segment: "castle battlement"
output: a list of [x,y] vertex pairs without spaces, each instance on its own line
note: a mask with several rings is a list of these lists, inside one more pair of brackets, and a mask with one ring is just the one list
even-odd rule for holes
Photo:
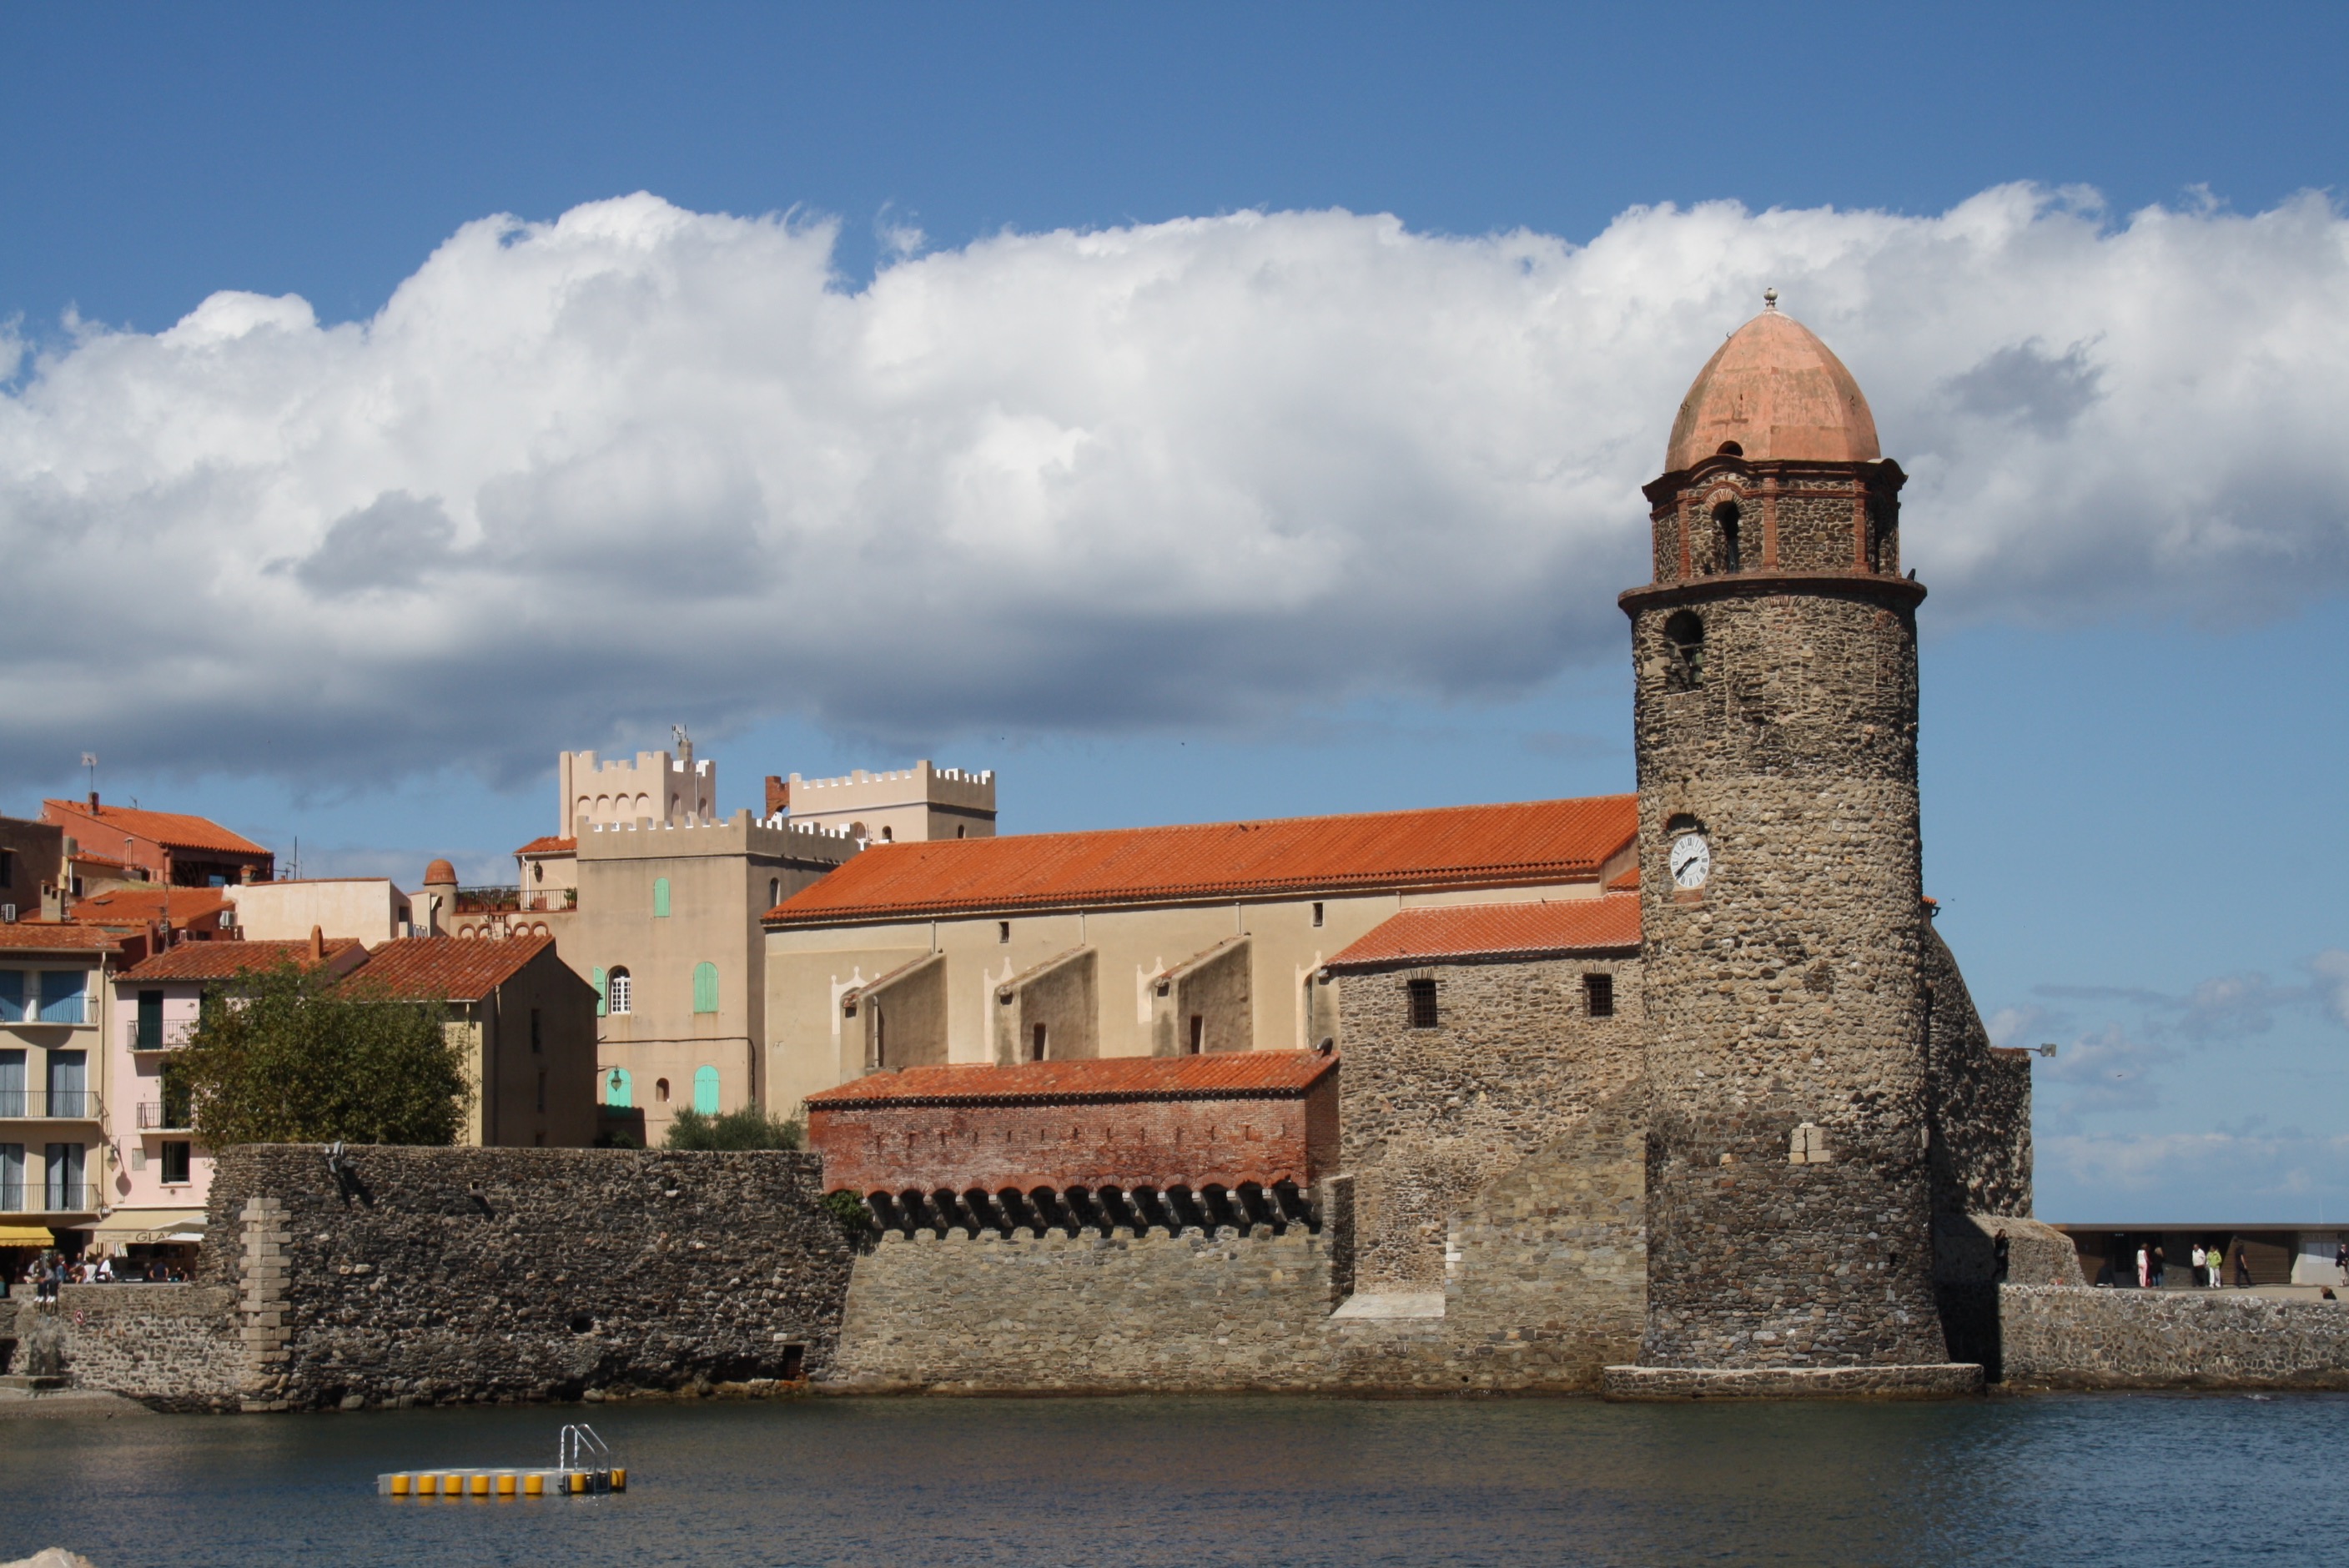
[[997,805],[994,771],[939,769],[925,758],[906,769],[873,771],[860,769],[842,777],[810,779],[795,774],[769,781],[770,802],[797,819],[847,828],[854,835],[877,842],[993,835]]
[[819,826],[755,820],[746,807],[726,820],[688,818],[681,821],[595,823],[583,817],[575,826],[578,857],[584,860],[613,860],[662,857],[746,855],[838,864],[855,855],[862,846],[849,833]]
[[716,783],[714,760],[694,758],[692,744],[680,728],[677,751],[639,751],[633,760],[603,759],[593,750],[562,752],[558,758],[558,832],[567,835],[576,832],[582,820],[597,827],[631,826],[643,820],[667,827],[689,819],[709,820],[716,816]]

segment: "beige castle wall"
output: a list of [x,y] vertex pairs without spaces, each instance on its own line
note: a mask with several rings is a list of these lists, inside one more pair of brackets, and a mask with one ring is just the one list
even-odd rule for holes
[[926,758],[908,769],[871,772],[861,769],[841,778],[808,779],[795,773],[790,777],[790,816],[793,822],[850,831],[873,842],[904,842],[996,836],[996,790],[993,772],[936,768]]
[[706,823],[716,819],[715,762],[692,758],[689,748],[681,756],[667,751],[639,751],[633,760],[600,760],[595,751],[562,752],[558,758],[558,836],[573,836],[582,817],[598,828],[628,827],[647,819],[657,825],[678,825],[690,820]]

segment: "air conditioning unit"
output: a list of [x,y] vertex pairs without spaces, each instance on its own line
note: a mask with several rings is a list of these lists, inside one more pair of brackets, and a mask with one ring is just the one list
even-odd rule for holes
[[18,916],[17,906],[15,903],[0,903],[0,923],[16,923]]

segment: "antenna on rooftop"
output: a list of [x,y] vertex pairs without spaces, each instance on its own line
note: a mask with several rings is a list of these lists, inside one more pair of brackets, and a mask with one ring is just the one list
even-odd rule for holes
[[98,758],[94,752],[85,751],[81,753],[81,763],[88,771],[89,779],[88,798],[91,806],[95,810],[98,799],[95,775]]

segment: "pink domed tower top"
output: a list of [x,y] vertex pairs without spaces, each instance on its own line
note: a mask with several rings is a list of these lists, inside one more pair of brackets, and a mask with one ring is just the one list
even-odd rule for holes
[[1853,376],[1813,332],[1776,309],[1775,289],[1765,293],[1765,310],[1734,332],[1699,373],[1681,406],[1671,434],[1665,472],[1683,471],[1715,455],[1740,456],[1750,461],[1809,460],[1873,462],[1882,456],[1872,413]]

